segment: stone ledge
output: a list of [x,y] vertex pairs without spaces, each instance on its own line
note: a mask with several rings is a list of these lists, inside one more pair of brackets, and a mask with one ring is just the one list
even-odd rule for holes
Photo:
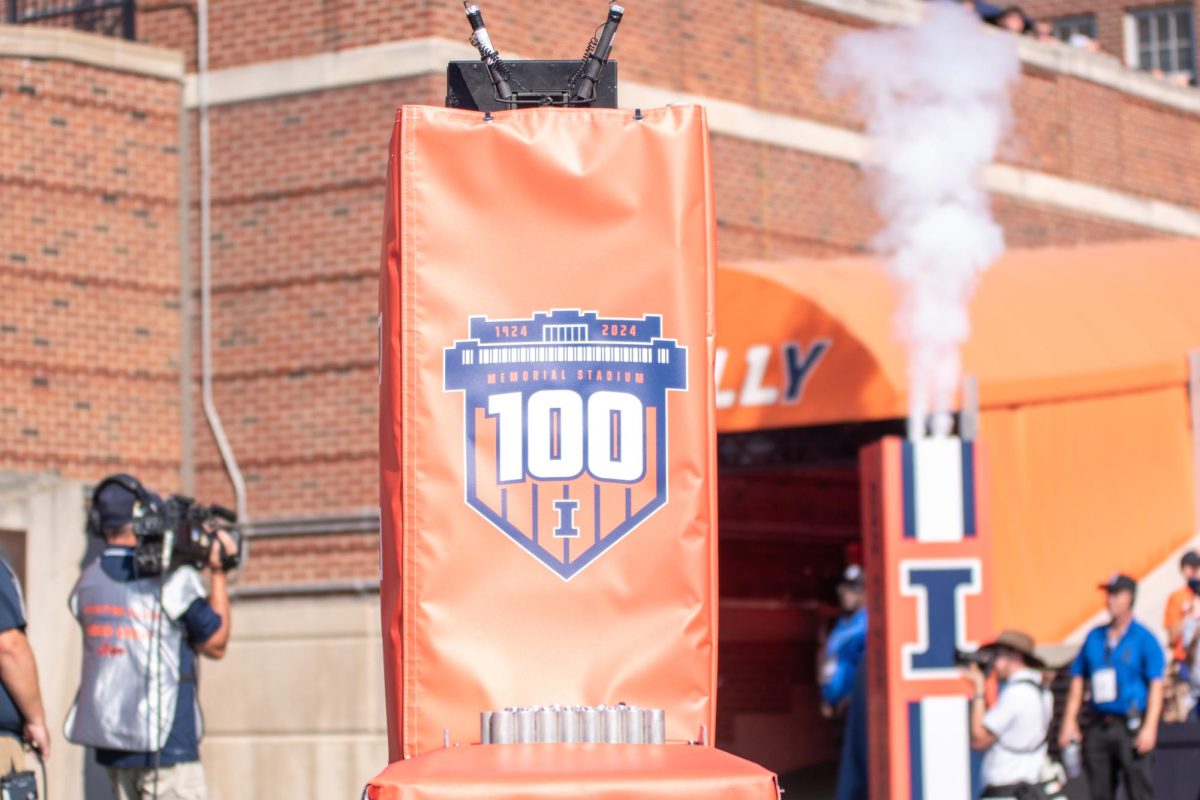
[[[348,87],[373,82],[404,79],[443,72],[448,61],[457,59],[472,60],[475,54],[469,45],[432,36],[274,61],[258,62],[209,72],[205,83],[208,105],[223,105]],[[1044,43],[1018,36],[1016,45],[1023,64],[1080,79],[1185,112],[1200,114],[1200,90],[1174,85],[1127,67],[1113,57],[1088,52],[1055,43]],[[803,4],[882,25],[910,24],[917,19],[921,5],[913,0],[802,0]],[[185,79],[185,104],[190,108],[197,107],[199,98],[195,73]],[[523,57],[518,54],[509,54],[513,60]],[[996,30],[995,35],[1011,35]]]
[[[421,37],[271,61],[257,62],[208,72],[203,86],[205,98],[210,106],[223,105],[344,88],[365,84],[405,79],[444,72],[450,60],[475,60],[478,54],[470,45],[438,37]],[[185,83],[185,103],[190,109],[199,106],[201,87],[195,73],[188,73]]]
[[118,38],[80,32],[68,29],[28,25],[0,25],[0,58],[17,58],[67,61],[125,73],[182,83],[185,75],[183,54],[178,51],[124,40]]

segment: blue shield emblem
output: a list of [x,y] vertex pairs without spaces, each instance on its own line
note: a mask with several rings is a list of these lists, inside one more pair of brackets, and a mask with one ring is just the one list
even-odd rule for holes
[[603,318],[594,312],[556,310],[523,319],[470,318],[468,339],[444,350],[444,390],[464,393],[465,501],[492,525],[565,580],[570,579],[667,502],[667,392],[687,389],[687,348],[662,337],[662,317],[650,314],[638,319]]

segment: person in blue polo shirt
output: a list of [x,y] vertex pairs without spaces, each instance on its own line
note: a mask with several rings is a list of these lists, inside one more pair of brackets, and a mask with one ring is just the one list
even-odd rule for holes
[[836,800],[863,800],[867,797],[866,768],[866,673],[864,656],[866,645],[868,622],[865,604],[865,584],[863,570],[857,565],[850,565],[845,571],[838,587],[838,597],[842,612],[825,645],[821,667],[820,686],[823,714],[828,718],[844,716],[845,722],[842,752],[837,788]]
[[1151,767],[1163,702],[1164,650],[1154,635],[1132,617],[1137,583],[1127,575],[1116,575],[1100,587],[1107,592],[1107,608],[1111,621],[1091,630],[1071,668],[1072,682],[1060,734],[1060,743],[1064,748],[1081,740],[1080,717],[1086,687],[1091,691],[1082,735],[1083,757],[1092,800],[1113,800],[1122,775],[1129,800],[1151,800],[1153,793]]
[[820,685],[824,716],[829,717],[841,716],[852,696],[857,669],[865,651],[867,632],[867,611],[865,607],[865,591],[863,570],[857,565],[850,565],[845,571],[837,590],[842,613],[831,632],[825,644],[821,668]]

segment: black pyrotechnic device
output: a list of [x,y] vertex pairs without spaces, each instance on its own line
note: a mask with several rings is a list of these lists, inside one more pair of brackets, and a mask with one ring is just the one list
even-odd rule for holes
[[481,60],[486,67],[497,97],[501,100],[509,100],[512,96],[512,90],[509,81],[509,70],[492,43],[484,22],[480,7],[469,0],[464,0],[465,13],[472,29],[471,42],[480,53]]
[[596,83],[608,62],[611,53],[613,40],[624,14],[623,7],[613,2],[610,6],[608,17],[602,28],[598,38],[594,38],[586,50],[581,68],[581,74],[575,79],[571,101],[578,104],[594,101]]
[[485,111],[506,110],[547,106],[617,108],[617,63],[611,59],[614,38],[626,11],[618,3],[610,3],[606,20],[593,34],[580,60],[525,60],[507,61],[502,58],[485,24],[481,8],[475,0],[462,0],[471,29],[470,42],[479,53],[479,62],[455,61],[448,65],[446,106]]

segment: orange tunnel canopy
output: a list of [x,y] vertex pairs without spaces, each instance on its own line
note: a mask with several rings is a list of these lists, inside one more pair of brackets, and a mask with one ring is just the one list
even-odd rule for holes
[[[1097,610],[1096,584],[1116,570],[1144,576],[1196,532],[1187,382],[1187,353],[1200,345],[1200,241],[1163,240],[1110,245],[1008,252],[984,275],[971,308],[972,335],[964,350],[964,373],[976,376],[980,393],[981,435],[988,442],[991,460],[997,627],[1024,627],[1042,641],[1058,641]],[[718,428],[725,432],[899,418],[906,416],[906,355],[891,331],[895,290],[876,259],[863,258],[726,265],[718,273]]]

